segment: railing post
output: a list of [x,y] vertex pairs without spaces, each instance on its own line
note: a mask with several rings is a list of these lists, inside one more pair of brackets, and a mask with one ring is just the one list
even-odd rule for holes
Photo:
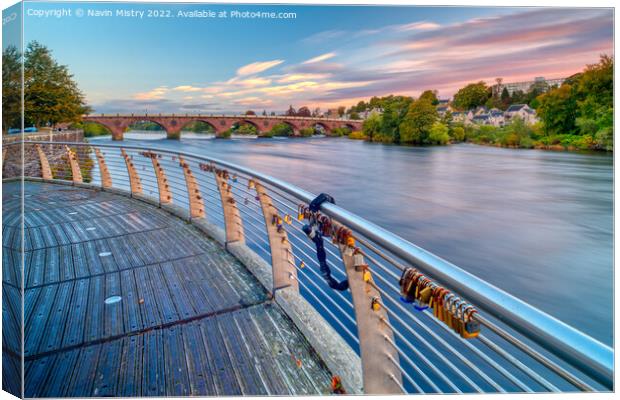
[[179,155],[179,164],[183,169],[187,190],[189,202],[190,218],[204,218],[206,214],[202,197],[195,176],[193,175],[188,163]]
[[6,156],[8,150],[6,146],[3,146],[2,157],[2,166],[3,168]]
[[131,191],[132,195],[135,194],[142,194],[142,188],[140,179],[138,174],[134,166],[130,156],[126,153],[124,149],[121,149],[121,153],[125,160],[126,166],[128,173],[130,184]]
[[68,146],[65,145],[68,159],[72,172],[72,179],[74,183],[82,183],[83,181],[76,153]]
[[158,154],[152,152],[148,152],[144,154],[151,159],[153,167],[156,177],[158,186],[159,200],[160,204],[168,204],[172,202],[172,196],[166,175],[160,163],[158,158]]
[[42,178],[46,180],[50,180],[53,179],[53,178],[49,164],[48,160],[40,145],[36,143],[35,147],[38,153],[40,161],[41,169],[41,174]]
[[[402,394],[402,375],[400,369],[394,364],[399,362],[398,352],[393,346],[394,341],[393,334],[386,311],[383,307],[380,294],[375,287],[373,278],[360,252],[355,255],[355,247],[345,243],[338,245],[346,271],[352,296],[358,333],[362,363],[364,390],[364,394]],[[378,309],[373,308],[374,303],[378,305]]]
[[252,180],[255,187],[262,210],[269,239],[271,257],[272,261],[273,293],[277,290],[287,287],[293,287],[297,293],[299,290],[297,276],[297,272],[290,242],[289,242],[287,233],[283,226],[281,218],[276,207],[274,206],[270,197],[266,192],[265,188],[256,180]]
[[100,174],[101,184],[103,188],[111,188],[112,184],[111,176],[107,167],[104,156],[99,149],[95,148],[94,149],[98,163]]
[[227,182],[228,178],[228,172],[225,170],[215,169],[214,170],[215,177],[220,194],[226,230],[226,243],[230,243],[234,242],[245,243],[244,231],[241,217],[234,198],[232,194],[232,186]]

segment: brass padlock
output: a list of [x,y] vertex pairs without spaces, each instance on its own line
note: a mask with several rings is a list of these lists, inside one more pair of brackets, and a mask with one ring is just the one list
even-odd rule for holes
[[465,320],[465,326],[463,332],[462,337],[466,339],[472,339],[478,337],[480,332],[480,322],[473,320],[473,314],[477,312],[473,307],[474,306],[470,306],[465,312],[466,315]]
[[378,312],[381,308],[381,305],[377,297],[372,297],[371,302],[371,309],[376,312],[377,310]]

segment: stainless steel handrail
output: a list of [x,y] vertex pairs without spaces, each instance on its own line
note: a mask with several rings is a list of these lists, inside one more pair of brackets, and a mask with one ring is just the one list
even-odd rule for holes
[[[331,204],[324,204],[321,209],[323,213],[339,222],[405,261],[411,264],[442,284],[457,292],[480,308],[594,379],[606,387],[612,388],[614,362],[613,349],[578,330],[570,326],[445,260],[372,223],[338,206]],[[302,201],[308,203],[314,199],[315,195],[287,182],[236,164],[191,152],[170,150],[165,148],[149,147],[149,150],[210,162],[253,177]],[[104,148],[120,148],[143,151],[144,147],[124,144],[120,145],[116,144],[36,141],[27,143],[78,146],[94,146]]]

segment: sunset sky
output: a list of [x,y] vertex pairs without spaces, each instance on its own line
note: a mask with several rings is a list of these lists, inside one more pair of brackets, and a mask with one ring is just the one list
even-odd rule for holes
[[[507,82],[533,79],[536,75],[551,78],[565,77],[581,70],[586,64],[596,62],[601,53],[613,55],[613,11],[609,9],[492,8],[414,7],[276,6],[171,5],[67,3],[25,3],[24,41],[37,40],[49,47],[58,61],[67,64],[96,112],[229,112],[249,110],[283,112],[289,105],[327,108],[339,105],[350,105],[362,99],[390,94],[418,95],[424,89],[435,89],[446,99],[466,83],[481,80],[491,83],[499,76]],[[294,12],[297,19],[177,18],[178,10],[222,10]],[[173,18],[106,17],[74,16],[78,8],[85,12],[89,10],[170,10]],[[28,10],[63,9],[72,9],[72,15],[60,18],[29,15]]]

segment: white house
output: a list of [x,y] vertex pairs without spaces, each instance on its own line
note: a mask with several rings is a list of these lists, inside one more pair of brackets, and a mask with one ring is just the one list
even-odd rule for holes
[[512,118],[518,117],[528,124],[533,124],[539,121],[538,120],[535,110],[530,107],[526,104],[514,104],[509,107],[504,113],[505,122],[509,122]]

